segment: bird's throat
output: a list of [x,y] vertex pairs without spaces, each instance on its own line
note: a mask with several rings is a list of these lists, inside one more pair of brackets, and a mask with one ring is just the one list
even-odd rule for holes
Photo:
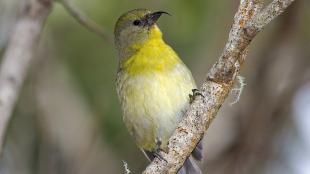
[[179,60],[176,54],[163,40],[161,31],[156,26],[150,30],[149,37],[147,41],[142,44],[134,44],[129,48],[132,52],[131,56],[125,58],[120,61],[120,68],[125,71],[131,74],[146,74],[156,72],[163,72],[173,68],[173,66],[179,62]]
[[147,46],[151,43],[155,41],[159,41],[157,42],[163,41],[162,38],[162,34],[160,30],[157,25],[154,25],[144,31],[148,31],[147,32],[139,34],[134,34],[124,33],[125,36],[126,34],[126,39],[124,40],[120,40],[118,44],[119,46],[118,50],[120,55],[120,59],[126,59],[132,56]]

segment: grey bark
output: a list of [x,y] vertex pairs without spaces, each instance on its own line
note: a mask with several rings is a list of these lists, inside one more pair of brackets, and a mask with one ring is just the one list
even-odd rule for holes
[[230,31],[228,40],[222,54],[209,72],[205,81],[200,89],[200,91],[203,96],[197,96],[193,103],[190,106],[185,115],[185,117],[179,124],[169,141],[168,153],[161,152],[161,156],[166,160],[162,160],[157,158],[145,169],[144,174],[167,173],[176,173],[190,154],[202,137],[204,133],[215,118],[217,113],[231,90],[235,79],[246,57],[249,44],[259,31],[260,31],[271,21],[283,12],[294,0],[275,0],[269,5],[265,9],[261,10],[263,5],[263,0],[241,0],[238,10],[234,18],[234,22]]
[[13,110],[29,68],[35,55],[36,50],[42,29],[45,21],[50,11],[52,3],[52,0],[30,0],[25,6],[23,11],[16,23],[14,30],[11,34],[9,42],[6,50],[4,54],[2,62],[0,68],[0,154],[2,153],[5,136],[9,121]]

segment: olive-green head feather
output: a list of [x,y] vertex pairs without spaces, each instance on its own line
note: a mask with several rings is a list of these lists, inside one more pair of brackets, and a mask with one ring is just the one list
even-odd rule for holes
[[[150,31],[151,30],[156,27],[157,29],[156,22],[163,13],[167,14],[169,13],[161,11],[153,12],[149,11],[151,10],[143,9],[136,9],[127,12],[119,17],[118,21],[116,23],[114,32],[115,38],[115,44],[120,54],[124,53],[125,52],[132,51],[132,46],[142,44],[149,39]],[[121,54],[120,57],[124,57]]]

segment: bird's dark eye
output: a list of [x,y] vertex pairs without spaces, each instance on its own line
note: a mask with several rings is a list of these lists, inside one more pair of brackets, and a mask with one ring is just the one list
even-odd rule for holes
[[139,20],[135,20],[134,22],[133,20],[133,25],[137,26],[141,24],[141,21]]

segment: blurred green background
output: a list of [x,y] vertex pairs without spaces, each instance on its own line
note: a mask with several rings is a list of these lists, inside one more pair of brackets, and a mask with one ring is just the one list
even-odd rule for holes
[[[132,173],[140,173],[148,163],[127,132],[122,122],[121,111],[114,87],[118,58],[113,44],[106,41],[82,27],[59,3],[55,3],[47,22],[37,51],[38,56],[25,85],[14,114],[7,137],[4,155],[0,162],[0,174],[17,173],[124,173],[122,160],[126,161]],[[310,57],[310,1],[300,0],[292,5],[286,12],[274,21],[256,38],[251,46],[250,52],[241,75],[246,77],[247,86],[242,94],[240,102],[234,105],[229,105],[234,99],[234,94],[229,98],[205,139],[206,145],[206,161],[200,166],[211,173],[310,173],[310,169],[301,167],[302,162],[294,165],[295,148],[302,146],[303,152],[309,153],[306,165],[310,165],[310,144],[303,145],[297,144],[293,146],[288,143],[303,139],[298,119],[305,123],[310,114],[309,110],[301,112],[301,119],[295,110],[302,111],[297,107],[310,108],[310,77],[309,73]],[[199,86],[202,82],[208,70],[217,59],[224,47],[233,18],[238,6],[238,1],[220,0],[216,1],[204,0],[159,0],[153,1],[143,0],[72,0],[74,4],[92,19],[104,27],[108,34],[112,37],[115,22],[122,13],[135,8],[148,8],[155,11],[160,10],[169,12],[173,16],[163,16],[158,24],[163,31],[165,40],[172,46],[191,70]],[[20,0],[0,0],[0,56],[4,52],[9,36],[23,4]],[[296,104],[299,100],[298,96],[302,96],[302,104]],[[310,141],[308,129],[305,142]],[[301,94],[302,90],[307,91]]]

